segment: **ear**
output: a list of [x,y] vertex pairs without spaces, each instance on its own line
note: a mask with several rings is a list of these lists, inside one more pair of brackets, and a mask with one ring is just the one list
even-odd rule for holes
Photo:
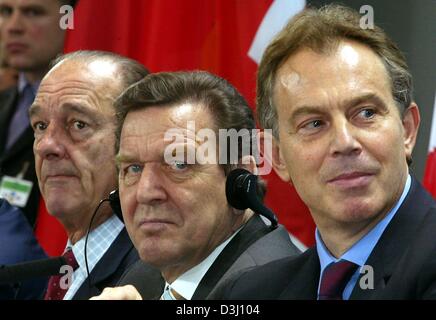
[[246,155],[241,158],[242,167],[243,168],[247,170],[256,175],[258,174],[258,171],[256,161],[254,157],[255,156],[250,155]]
[[404,111],[402,120],[404,131],[404,143],[407,160],[411,158],[412,152],[416,142],[416,139],[420,122],[420,115],[418,107],[413,101],[408,108]]
[[[262,131],[259,135],[260,145],[262,146],[266,146],[267,142],[271,144],[271,152],[263,152],[262,155],[264,157],[265,161],[269,161],[272,165],[273,169],[280,178],[285,182],[292,183],[287,169],[285,161],[280,149],[280,144],[275,137],[272,136],[271,132]],[[261,146],[261,150],[265,150],[265,148]]]

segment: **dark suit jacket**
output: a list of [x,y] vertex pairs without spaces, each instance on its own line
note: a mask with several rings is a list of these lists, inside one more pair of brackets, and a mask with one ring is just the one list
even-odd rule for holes
[[18,92],[16,87],[0,92],[0,178],[4,175],[15,176],[20,173],[25,163],[28,162],[28,167],[23,179],[33,182],[33,187],[27,205],[23,210],[32,228],[35,223],[40,198],[40,194],[35,169],[35,165],[33,149],[34,134],[30,124],[24,132],[9,150],[5,150],[6,143],[9,124],[14,113],[18,99]]
[[[213,290],[229,277],[234,274],[249,267],[258,266],[281,258],[298,254],[300,251],[294,246],[290,240],[288,232],[281,226],[272,231],[268,227],[259,216],[255,215],[245,226],[229,243],[221,253],[209,269],[201,281],[192,298],[194,300],[207,299],[213,292]],[[150,269],[142,262],[138,262],[123,278],[118,285],[132,284],[136,287],[144,299],[159,299],[163,291],[164,283],[163,278],[158,279],[154,278],[150,279]],[[150,283],[155,283],[151,287]]]
[[[412,179],[411,188],[403,203],[385,231],[365,264],[371,266],[374,271],[374,289],[362,289],[359,284],[359,279],[349,299],[436,299],[436,213],[435,202],[416,180]],[[314,246],[298,257],[283,259],[252,270],[230,280],[220,290],[216,297],[222,299],[316,299],[320,272],[320,264],[316,249]]]
[[90,275],[91,286],[89,286],[88,279],[85,280],[74,296],[72,300],[84,300],[100,294],[105,287],[114,287],[126,270],[139,260],[138,254],[131,241],[125,228],[123,229],[109,248],[93,269]]
[[[10,205],[7,201],[0,199],[0,265],[10,265],[33,260],[43,259],[47,257],[45,253],[39,245],[34,236],[32,229],[22,213],[19,209]],[[0,286],[0,300],[7,299],[37,299],[42,298],[48,279],[37,279],[26,281],[14,287],[10,286]]]

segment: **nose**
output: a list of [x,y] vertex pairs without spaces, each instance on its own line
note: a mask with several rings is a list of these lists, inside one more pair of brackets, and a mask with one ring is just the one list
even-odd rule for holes
[[23,33],[24,29],[24,24],[22,14],[17,10],[13,10],[13,11],[9,17],[5,18],[3,18],[4,22],[3,21],[3,26],[8,34],[19,34]]
[[64,142],[65,138],[61,130],[57,129],[55,125],[49,124],[45,130],[40,136],[36,135],[34,145],[34,150],[37,155],[43,159],[48,160],[56,160],[64,158],[66,155],[66,150]]
[[162,203],[167,200],[167,193],[165,187],[164,177],[160,170],[160,166],[155,163],[149,163],[144,166],[138,185],[136,196],[137,202],[141,204],[152,205],[157,205]]
[[360,154],[362,150],[362,146],[357,138],[358,130],[351,125],[346,119],[342,119],[344,120],[334,122],[332,130],[333,130],[331,141],[331,154],[333,157],[344,156],[356,155]]

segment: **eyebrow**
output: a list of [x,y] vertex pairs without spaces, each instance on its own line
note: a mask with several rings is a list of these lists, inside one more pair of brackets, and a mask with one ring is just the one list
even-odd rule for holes
[[[64,113],[65,111],[70,112],[74,112],[85,116],[89,118],[94,122],[98,124],[101,122],[101,118],[100,120],[99,117],[96,112],[89,108],[79,104],[67,103],[63,103],[59,108],[63,109]],[[29,109],[29,116],[30,118],[37,115],[42,112],[42,108],[40,105],[36,104],[32,104],[30,108]]]
[[[343,106],[350,107],[358,105],[365,102],[372,102],[380,106],[385,110],[387,109],[385,102],[377,95],[373,93],[369,93],[360,96],[354,97],[344,100],[342,104]],[[321,106],[317,106],[303,105],[293,112],[290,117],[290,122],[299,116],[309,114],[318,114],[323,113],[323,109]]]
[[35,104],[35,103],[31,105],[28,112],[29,118],[31,118],[31,117],[36,115],[41,112],[41,106],[37,104]]
[[121,163],[127,163],[134,162],[135,158],[133,156],[125,155],[118,153],[115,157],[115,161],[118,168]]

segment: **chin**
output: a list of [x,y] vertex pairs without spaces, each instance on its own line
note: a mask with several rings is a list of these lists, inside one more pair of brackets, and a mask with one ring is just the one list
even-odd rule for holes
[[166,266],[174,264],[175,256],[172,250],[168,250],[159,246],[156,242],[153,246],[153,239],[146,244],[140,245],[138,252],[141,260],[151,265],[156,268],[166,267]]
[[339,219],[345,222],[351,222],[349,223],[365,221],[372,218],[372,217],[377,216],[378,210],[375,209],[374,205],[370,203],[360,202],[355,202],[347,204],[336,212],[342,212]]
[[59,197],[59,198],[52,201],[49,199],[46,200],[46,207],[49,213],[53,216],[57,218],[61,218],[71,212],[75,212],[78,210],[72,207],[75,207],[73,206],[68,206],[68,204],[64,201],[59,200],[64,198]]

